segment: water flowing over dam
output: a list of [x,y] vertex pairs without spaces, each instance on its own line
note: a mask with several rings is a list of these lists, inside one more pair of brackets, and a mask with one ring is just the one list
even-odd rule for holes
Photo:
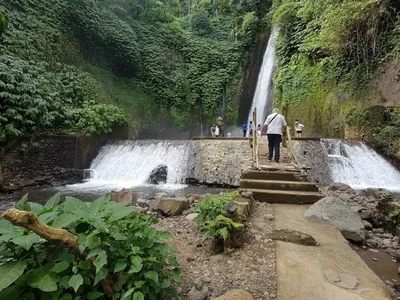
[[362,189],[370,187],[375,188],[386,188],[395,191],[400,191],[400,172],[374,150],[360,141],[343,141],[335,139],[321,139],[328,156],[328,161],[333,181],[347,184],[356,189]]
[[166,185],[179,185],[184,184],[188,173],[188,155],[191,141],[173,141],[151,140],[134,140],[130,141],[119,141],[110,143],[102,147],[98,155],[91,164],[89,180],[84,184],[88,186],[99,186],[132,187],[147,184],[150,176],[152,172],[161,166],[167,167],[167,174]]
[[257,108],[257,121],[255,125],[262,124],[265,120],[272,105],[273,94],[272,89],[272,79],[276,64],[275,53],[275,45],[278,34],[278,30],[273,30],[270,36],[266,50],[264,54],[263,60],[259,74],[251,108],[249,114],[248,121],[253,120],[253,114],[254,108]]

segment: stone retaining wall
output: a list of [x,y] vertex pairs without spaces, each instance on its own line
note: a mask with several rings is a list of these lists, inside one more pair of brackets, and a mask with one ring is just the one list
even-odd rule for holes
[[196,149],[193,153],[192,158],[189,158],[190,164],[194,167],[190,168],[189,177],[201,183],[221,185],[239,186],[240,177],[242,171],[252,167],[252,151],[249,140],[231,140],[211,139],[209,140],[197,140],[195,144]]
[[315,140],[293,140],[293,150],[295,158],[297,163],[311,167],[311,169],[307,171],[307,177],[308,181],[318,184],[320,186],[324,186],[328,185],[332,183],[331,170],[330,172],[328,157],[319,139]]
[[95,157],[99,149],[104,143],[104,137],[95,136],[89,137],[83,137],[71,135],[49,135],[36,138],[33,142],[39,146],[36,147],[27,142],[28,148],[24,150],[19,146],[8,150],[0,157],[3,179],[3,187],[6,189],[15,189],[32,186],[43,185],[60,185],[79,182],[83,176],[82,169],[88,168],[91,162]]

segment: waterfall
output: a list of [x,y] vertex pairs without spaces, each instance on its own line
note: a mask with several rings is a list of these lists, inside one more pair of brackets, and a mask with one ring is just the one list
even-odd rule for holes
[[356,189],[362,189],[370,187],[375,188],[386,188],[393,191],[400,191],[400,172],[374,150],[369,147],[362,142],[358,141],[344,141],[333,139],[323,139],[322,142],[327,153],[333,181],[347,184]]
[[278,30],[273,30],[270,36],[266,50],[263,59],[260,71],[257,82],[255,93],[253,99],[252,105],[250,110],[248,120],[253,120],[253,114],[254,108],[257,108],[257,118],[255,126],[256,128],[258,124],[263,124],[268,114],[268,110],[271,109],[273,96],[272,93],[272,79],[276,63],[275,56],[275,45],[278,34]]
[[184,184],[187,177],[188,156],[191,143],[190,141],[170,141],[148,140],[139,140],[135,141],[120,141],[109,143],[101,148],[98,155],[93,161],[90,168],[89,178],[84,184],[74,185],[81,189],[100,188],[104,189],[119,188],[129,188],[148,184],[148,180],[151,173],[161,165],[166,166],[168,170],[166,186],[174,186]]

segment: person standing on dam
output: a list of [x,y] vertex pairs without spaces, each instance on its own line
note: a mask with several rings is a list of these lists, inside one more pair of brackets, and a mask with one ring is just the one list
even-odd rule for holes
[[285,120],[284,116],[280,114],[278,109],[274,108],[271,113],[267,118],[264,124],[267,133],[269,150],[269,161],[272,161],[273,155],[275,151],[275,157],[274,155],[275,162],[279,163],[280,157],[280,144],[282,140],[282,135],[287,126],[286,120]]

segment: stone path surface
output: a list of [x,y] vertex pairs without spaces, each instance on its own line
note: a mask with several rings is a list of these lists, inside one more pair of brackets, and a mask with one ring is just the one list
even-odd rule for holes
[[312,235],[320,246],[306,246],[278,241],[276,243],[278,300],[362,300],[376,300],[391,299],[389,292],[385,285],[377,276],[351,248],[339,231],[330,225],[317,223],[303,218],[304,213],[309,206],[303,205],[295,205],[275,204],[274,209],[276,229],[288,229],[297,230]]

